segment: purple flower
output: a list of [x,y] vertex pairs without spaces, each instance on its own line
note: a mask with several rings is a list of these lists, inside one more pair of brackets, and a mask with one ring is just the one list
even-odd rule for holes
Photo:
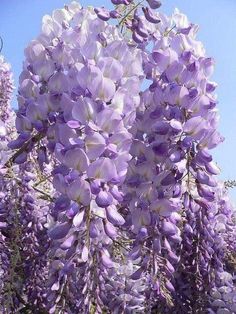
[[68,233],[71,227],[71,224],[67,222],[63,223],[60,223],[51,229],[50,229],[48,233],[49,237],[55,240],[58,240],[64,238]]
[[110,18],[110,12],[106,9],[103,7],[99,8],[95,8],[94,10],[97,15],[100,19],[104,21],[108,21]]
[[152,9],[158,9],[161,5],[161,1],[155,0],[147,0],[147,1],[149,5]]
[[104,251],[103,250],[101,254],[101,258],[102,264],[105,266],[103,267],[109,268],[113,268],[113,266],[114,268],[113,263],[108,254]]
[[64,163],[65,165],[71,168],[78,170],[79,172],[83,172],[87,170],[89,165],[89,160],[87,156],[83,150],[79,148],[73,148],[75,149],[71,149],[66,152],[64,158],[63,157]]
[[164,217],[168,217],[170,216],[172,212],[176,211],[180,208],[179,207],[178,201],[174,201],[174,198],[173,201],[165,199],[157,199],[151,203],[151,209],[156,212],[160,215]]
[[104,224],[104,229],[106,234],[111,238],[112,238],[112,239],[117,237],[117,230],[115,226],[114,228],[114,225],[108,221],[105,221]]
[[102,157],[97,160],[91,163],[87,171],[87,173],[90,178],[99,179],[102,181],[109,181],[117,177],[117,173],[116,168],[114,163],[111,159],[103,157]]
[[84,217],[84,212],[83,210],[79,212],[74,216],[73,221],[73,225],[77,228],[82,224]]
[[86,136],[85,140],[85,144],[87,155],[91,160],[93,160],[101,156],[101,155],[104,151],[106,146],[106,142],[104,138],[101,134],[97,133],[94,133],[91,135]]
[[105,208],[112,204],[113,203],[113,199],[112,195],[108,192],[104,191],[100,191],[98,195],[97,195],[95,200],[98,206],[104,208]]
[[168,221],[163,221],[162,226],[162,231],[164,235],[169,236],[173,236],[175,235],[177,231],[176,232],[176,228],[174,224]]
[[155,24],[160,23],[161,21],[158,15],[153,11],[147,7],[145,8],[146,7],[142,7],[142,9],[144,13],[145,17],[147,20],[148,21]]
[[109,222],[115,225],[123,225],[125,222],[124,218],[121,216],[115,208],[116,207],[110,206],[106,208],[106,216]]
[[89,205],[91,198],[91,194],[90,187],[88,182],[80,179],[78,179],[69,184],[66,190],[67,196],[71,199],[78,202],[85,206]]

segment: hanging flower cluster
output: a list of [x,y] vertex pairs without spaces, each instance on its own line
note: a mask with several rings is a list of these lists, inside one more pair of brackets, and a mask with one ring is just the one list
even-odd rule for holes
[[[169,311],[167,304],[174,306],[180,302],[180,311],[189,311],[199,309],[206,304],[202,294],[209,293],[218,274],[222,272],[223,246],[212,248],[216,234],[214,228],[213,222],[221,209],[215,201],[222,189],[217,188],[218,184],[214,176],[219,174],[219,170],[212,160],[209,150],[221,142],[222,138],[216,130],[218,116],[216,108],[216,100],[214,95],[215,83],[208,80],[212,70],[213,62],[210,58],[206,58],[201,44],[195,40],[196,27],[188,23],[185,17],[176,11],[171,19],[164,20],[159,16],[161,21],[157,26],[152,50],[147,46],[144,51],[145,55],[144,68],[147,80],[152,80],[149,88],[142,93],[141,102],[133,130],[134,140],[131,151],[133,158],[129,165],[129,170],[126,182],[126,192],[131,219],[131,232],[136,235],[135,258],[141,258],[140,262],[139,277],[146,275],[149,282],[148,291],[154,290],[149,297],[149,301],[155,304],[164,298],[165,302],[163,306],[162,312]],[[233,223],[228,221],[229,226]]]
[[[1,284],[6,300],[11,300],[3,308],[12,311],[23,309],[48,313],[212,313],[235,313],[236,293],[234,286],[235,260],[235,214],[224,187],[217,177],[220,171],[209,152],[224,140],[217,130],[219,116],[216,106],[215,83],[209,80],[215,63],[206,56],[202,44],[196,40],[197,26],[190,23],[177,9],[170,18],[156,11],[162,4],[156,0],[137,3],[127,0],[113,1],[115,8],[110,11],[105,8],[82,8],[79,3],[73,2],[43,19],[41,34],[25,48],[25,59],[19,83],[18,100],[19,106],[15,121],[16,130],[6,141],[9,148],[1,162],[3,174],[1,213],[3,246]],[[3,71],[0,89],[5,93],[1,104],[3,114],[2,135],[10,134],[4,124],[8,117],[11,88],[9,69]],[[18,253],[11,259],[15,247]],[[14,120],[13,112],[10,121]]]
[[[16,137],[16,131],[14,125],[15,115],[14,111],[10,108],[10,101],[13,88],[12,74],[9,65],[0,56],[0,88],[1,92],[0,111],[1,122],[0,173],[0,246],[1,250],[0,255],[0,307],[1,313],[14,313],[23,307],[33,310],[43,308],[44,302],[43,291],[45,290],[43,286],[46,278],[48,261],[46,256],[48,247],[47,229],[44,226],[47,221],[48,204],[34,189],[34,185],[39,178],[36,169],[36,165],[32,157],[28,164],[6,166],[11,157],[12,153],[8,146],[9,142]],[[47,188],[48,184],[42,187]]]
[[[128,130],[134,121],[136,109],[139,103],[140,80],[142,76],[141,51],[128,46],[122,39],[115,28],[98,19],[93,9],[82,9],[78,6],[72,5],[60,11],[55,11],[52,17],[44,17],[42,35],[27,48],[25,67],[20,79],[19,97],[20,107],[17,118],[18,139],[13,143],[17,146],[27,143],[29,150],[33,147],[33,141],[37,138],[37,145],[41,147],[37,155],[41,165],[54,153],[56,160],[53,172],[53,184],[57,194],[52,216],[55,222],[48,234],[52,241],[51,253],[55,261],[51,265],[49,299],[52,305],[50,312],[72,304],[72,308],[90,312],[94,305],[102,307],[105,301],[101,299],[103,276],[109,278],[110,274],[105,272],[114,267],[111,258],[113,247],[113,241],[118,235],[118,228],[126,222],[118,211],[118,202],[122,200],[121,186],[124,180],[130,158],[131,135]],[[74,286],[73,303],[67,291],[70,285]],[[20,162],[25,160],[28,152],[22,151]],[[79,282],[67,279],[77,274]],[[87,287],[87,282],[94,282],[94,288]],[[95,296],[90,293],[97,289]]]

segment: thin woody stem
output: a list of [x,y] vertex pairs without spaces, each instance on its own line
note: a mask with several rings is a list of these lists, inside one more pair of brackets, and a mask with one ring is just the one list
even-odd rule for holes
[[121,20],[119,23],[119,27],[121,25],[130,14],[131,13],[145,0],[143,0],[141,1],[134,6],[131,10],[130,9],[126,15],[125,13],[125,15]]
[[166,31],[164,34],[164,36],[167,36],[176,26],[176,24],[174,24],[174,25],[171,29]]
[[51,174],[47,176],[42,179],[34,184],[34,187],[40,186],[39,185],[47,180],[52,177],[52,174]]
[[55,200],[47,193],[41,190],[34,186],[33,185],[33,189],[38,192],[45,196],[46,197],[51,201]]
[[7,161],[5,165],[6,167],[10,167],[13,162],[14,164],[15,159],[28,149],[31,143],[35,143],[34,144],[40,141],[46,135],[39,133],[32,137],[19,149],[15,152],[11,158]]

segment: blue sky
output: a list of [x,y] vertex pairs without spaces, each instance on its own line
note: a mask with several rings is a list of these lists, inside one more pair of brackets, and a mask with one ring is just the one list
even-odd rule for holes
[[[176,7],[186,14],[192,22],[200,26],[199,34],[198,38],[204,43],[208,56],[214,57],[216,64],[215,73],[213,78],[218,84],[217,92],[219,101],[218,109],[219,108],[221,117],[219,129],[225,138],[225,142],[215,149],[213,153],[214,157],[222,171],[221,175],[222,179],[236,179],[236,72],[236,0],[163,0],[163,5],[161,9],[164,13],[171,14]],[[62,7],[66,3],[66,0],[1,0],[0,23],[0,36],[3,38],[4,44],[2,52],[13,67],[16,87],[18,82],[18,77],[21,71],[23,58],[24,49],[29,41],[37,36],[40,33],[42,16],[51,13],[53,9]],[[97,1],[81,1],[81,5],[106,6],[110,5],[109,1],[95,0]],[[230,192],[236,204],[236,188]],[[14,102],[15,107],[18,105]]]

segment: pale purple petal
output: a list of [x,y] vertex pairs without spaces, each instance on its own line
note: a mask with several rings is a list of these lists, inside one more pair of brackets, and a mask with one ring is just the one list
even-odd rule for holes
[[199,138],[202,134],[203,131],[208,128],[206,120],[201,116],[197,116],[192,118],[191,118],[185,123],[184,128],[184,132],[185,132],[189,135],[193,136],[195,138]]
[[117,230],[115,226],[108,221],[105,221],[104,224],[104,229],[106,234],[111,238],[112,238],[112,239],[117,237]]
[[91,194],[90,187],[88,182],[83,180],[77,180],[73,182],[67,187],[67,194],[69,198],[82,204],[85,206],[89,205],[91,198]]
[[175,225],[170,222],[167,221],[163,221],[162,226],[162,231],[164,235],[171,236],[175,235],[177,231]]
[[178,210],[180,205],[179,204],[178,202],[173,201],[165,199],[157,199],[157,200],[152,202],[151,205],[151,210],[155,211],[160,215],[164,217],[169,217],[173,211],[177,211]]
[[95,200],[98,206],[104,208],[105,208],[112,204],[113,200],[113,199],[112,195],[108,192],[104,191],[100,191],[98,195],[97,195]]
[[90,223],[90,228],[89,233],[91,238],[95,238],[99,236],[100,232],[96,224],[96,222],[92,221]]
[[102,57],[104,58],[100,58],[98,62],[98,66],[101,70],[103,74],[103,76],[109,78],[113,81],[118,81],[122,78],[123,74],[123,68],[120,62],[115,59],[111,57]]
[[65,238],[65,241],[59,246],[64,250],[66,250],[70,248],[73,244],[76,239],[76,238],[75,234],[70,235],[66,240]]
[[94,134],[86,136],[85,139],[85,144],[87,156],[91,159],[95,159],[101,155],[104,151],[106,146],[106,142],[104,138],[101,134],[97,133],[94,133]]
[[80,98],[74,105],[72,111],[72,115],[73,119],[74,119],[82,123],[82,124],[86,124],[89,121],[93,119],[96,111],[95,110],[95,106],[94,102],[91,99],[87,98],[83,98],[85,99]]
[[113,263],[110,257],[103,251],[102,250],[101,256],[101,260],[103,265],[108,268],[112,268],[113,267]]
[[119,214],[115,207],[111,206],[107,208],[106,209],[106,214],[108,221],[115,225],[123,225],[125,222],[124,218]]
[[85,245],[82,250],[81,257],[83,261],[83,262],[87,262],[89,254],[89,251],[87,246]]
[[76,148],[74,149],[69,150],[65,153],[64,160],[64,164],[69,167],[78,170],[79,172],[83,172],[86,171],[89,165],[89,160],[83,149],[77,148]]
[[99,179],[103,181],[109,181],[113,179],[113,178],[117,178],[117,173],[115,165],[113,161],[108,158],[102,157],[97,160],[91,163],[87,171],[88,176],[92,178]]
[[84,218],[84,211],[82,211],[78,213],[74,216],[73,220],[73,224],[75,227],[79,227],[82,223]]
[[62,93],[68,91],[69,86],[68,81],[68,79],[66,75],[62,72],[56,72],[50,79],[48,83],[48,87],[50,91],[58,93]]

